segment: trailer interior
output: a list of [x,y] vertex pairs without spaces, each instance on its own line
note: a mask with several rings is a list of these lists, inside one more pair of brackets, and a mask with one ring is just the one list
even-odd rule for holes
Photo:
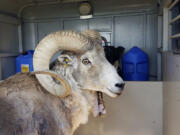
[[[79,32],[88,29],[92,29],[100,32],[101,36],[105,37],[109,45],[116,47],[120,46],[125,48],[125,53],[134,46],[138,47],[148,55],[149,63],[148,81],[127,81],[125,89],[122,95],[116,99],[105,96],[107,115],[103,118],[96,118],[90,117],[88,124],[82,126],[76,131],[75,135],[162,135],[178,135],[180,131],[180,58],[180,0],[0,0],[0,80],[4,80],[10,76],[16,74],[16,58],[26,50],[34,50],[41,39],[50,33],[61,30],[74,30]],[[83,19],[83,14],[80,10],[82,2],[88,2],[91,7],[91,14]]]

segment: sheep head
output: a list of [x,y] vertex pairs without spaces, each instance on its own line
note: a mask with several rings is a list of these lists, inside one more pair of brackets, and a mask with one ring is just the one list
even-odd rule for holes
[[[65,66],[71,67],[71,73],[73,78],[77,83],[80,89],[84,90],[99,91],[105,93],[111,97],[115,97],[120,94],[122,89],[123,89],[124,83],[120,76],[117,73],[115,68],[109,63],[105,57],[104,51],[101,45],[100,46],[101,41],[101,37],[100,37],[99,33],[91,30],[88,30],[81,33],[76,32],[72,31],[62,31],[51,34],[47,36],[40,42],[35,51],[33,60],[34,70],[37,71],[49,71],[49,64],[51,59],[56,52],[61,50],[64,52],[58,57],[58,61]],[[61,97],[67,96],[70,92],[63,86],[56,83],[51,76],[43,74],[36,74],[36,76],[42,86],[48,91],[52,94]]]

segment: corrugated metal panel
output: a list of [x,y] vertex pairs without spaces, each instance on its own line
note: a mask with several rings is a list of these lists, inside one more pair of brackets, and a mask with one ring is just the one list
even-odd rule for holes
[[112,18],[110,17],[106,17],[104,18],[100,18],[90,19],[89,22],[89,29],[92,29],[100,31],[112,31]]
[[19,48],[18,35],[18,28],[16,24],[5,23],[1,23],[0,21],[0,52],[19,52]]
[[0,14],[0,80],[8,77],[11,75],[15,74],[15,57],[19,54],[20,48],[19,50],[18,27],[19,22],[17,18],[5,15]]
[[36,23],[24,23],[23,26],[23,49],[26,50],[31,50],[35,49],[37,42],[37,27]]
[[3,23],[13,24],[18,25],[20,22],[20,20],[15,17],[8,16],[3,14],[0,14],[0,22]]
[[2,63],[1,67],[2,73],[2,78],[3,80],[12,75],[16,73],[16,63],[15,58],[17,57],[2,57],[1,60],[1,65]]
[[126,50],[127,50],[134,46],[137,46],[143,49],[144,49],[145,45],[144,42],[145,38],[144,35],[145,34],[144,29],[144,23],[145,19],[143,14],[138,14],[136,15],[129,15],[119,16],[114,18],[114,42],[115,46],[122,46],[126,48]]
[[[136,13],[138,14],[124,14],[117,16],[118,15],[112,16],[101,16],[88,20],[72,19],[74,18],[64,19],[62,18],[63,24],[63,29],[82,31],[89,28],[90,29],[95,29],[103,33],[108,31],[111,32],[111,38],[114,39],[112,43],[116,46],[122,46],[126,48],[126,51],[132,47],[133,46],[137,46],[144,50],[149,55],[150,63],[150,80],[155,80],[157,75],[157,56],[156,58],[157,52],[157,14]],[[44,23],[43,21],[45,20],[38,20],[38,24],[40,27],[37,32],[40,36],[39,40],[40,39],[46,34],[56,30],[58,26],[59,20],[60,19],[53,19],[53,24],[50,18]],[[25,49],[30,48],[35,49],[35,46],[33,46],[33,43],[37,43],[38,41],[38,35],[36,35],[36,30],[29,30],[32,29],[36,29],[36,23],[32,24],[26,23],[29,25],[26,25],[25,30],[27,34],[30,34],[29,37],[28,41],[25,41]],[[62,29],[61,25],[59,29]],[[30,28],[26,28],[27,27],[32,27]]]
[[63,29],[62,22],[56,22],[58,21],[54,22],[44,22],[38,23],[38,36],[37,34],[38,38],[38,42],[44,37],[50,33],[60,30],[62,30]]
[[64,29],[68,30],[72,30],[81,31],[88,29],[88,21],[86,20],[65,20],[64,23]]
[[158,77],[156,76],[157,74],[157,52],[158,54],[157,49],[157,29],[158,31],[157,26],[157,15],[155,14],[150,14],[148,15],[147,16],[147,23],[146,30],[147,28],[146,40],[146,44],[145,49],[149,56],[149,72],[150,76],[152,79]]
[[156,80],[157,76],[157,16],[156,14],[152,14],[144,15],[138,14],[140,15],[135,15],[125,16],[115,17],[114,34],[115,45],[118,46],[120,45],[126,48],[126,51],[130,49],[131,47],[136,46],[137,46],[142,49],[148,54],[149,58],[149,70],[150,80]]

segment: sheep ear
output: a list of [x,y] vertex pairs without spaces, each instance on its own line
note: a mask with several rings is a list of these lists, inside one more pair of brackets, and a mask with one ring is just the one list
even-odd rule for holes
[[66,54],[62,54],[58,57],[58,61],[66,66],[71,65],[73,64],[73,60],[72,56],[70,56]]

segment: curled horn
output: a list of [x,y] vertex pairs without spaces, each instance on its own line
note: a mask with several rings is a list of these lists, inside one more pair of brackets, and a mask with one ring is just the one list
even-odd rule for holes
[[[83,53],[92,48],[92,46],[90,40],[85,36],[83,34],[72,31],[60,31],[51,34],[42,39],[35,50],[34,56],[33,57],[33,61],[34,71],[42,74],[36,74],[36,77],[42,86],[49,92],[54,95],[61,97],[67,96],[67,93],[66,88],[62,88],[62,86],[54,82],[52,77],[56,76],[55,78],[59,75],[57,74],[56,74],[51,71],[49,71],[49,64],[51,59],[54,55],[56,53],[61,50],[64,51],[71,51],[77,53]],[[44,72],[43,74],[39,71],[46,71],[46,73]],[[62,83],[64,81],[60,80],[62,81],[58,80]],[[58,78],[62,78],[61,76]]]
[[102,39],[99,32],[98,32],[94,30],[86,30],[81,33],[86,36],[92,40],[93,40],[101,44],[102,40]]
[[[57,92],[55,88],[55,91],[51,91],[54,92],[50,94],[57,95],[63,95],[60,97],[65,97],[71,93],[71,88],[69,84],[63,76],[61,76],[55,72],[53,71],[37,71],[30,73],[34,75],[39,74],[41,74],[48,75],[54,78],[59,81],[61,85],[62,85],[61,90],[57,90]],[[55,85],[57,84],[53,81],[50,83],[53,83]]]

